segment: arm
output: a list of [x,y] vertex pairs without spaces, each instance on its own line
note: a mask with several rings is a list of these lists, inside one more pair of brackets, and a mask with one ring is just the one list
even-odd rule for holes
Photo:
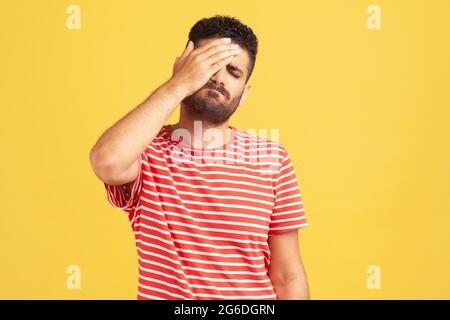
[[195,49],[193,42],[189,41],[182,55],[175,60],[172,77],[153,92],[149,97],[110,128],[100,137],[90,152],[90,161],[95,174],[104,182],[111,185],[117,185],[128,184],[135,180],[139,171],[139,156],[151,142],[171,114],[182,100],[199,89],[220,69],[228,64],[237,53],[236,49],[231,49],[229,42],[222,38],[219,38]]
[[279,300],[305,300],[310,299],[306,273],[299,253],[298,234],[298,230],[293,230],[295,231],[285,232],[280,234],[269,236],[268,242],[271,253],[271,259],[269,271],[269,277],[271,280],[275,291]]
[[138,172],[138,157],[156,135],[167,119],[183,98],[183,94],[179,87],[168,81],[156,89],[149,97],[110,128],[104,133],[100,137],[90,152],[90,159],[93,170],[98,177],[107,184],[116,185],[124,184],[135,179]]

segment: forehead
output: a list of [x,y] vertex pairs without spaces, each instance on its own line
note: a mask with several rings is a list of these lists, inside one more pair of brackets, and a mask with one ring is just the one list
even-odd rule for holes
[[[243,70],[245,76],[248,73],[249,57],[247,50],[241,46],[241,50],[238,55],[236,55],[232,61],[231,60],[230,64],[237,67],[242,70]],[[204,45],[218,38],[207,38],[205,39],[201,39],[198,41],[198,45],[196,47]]]

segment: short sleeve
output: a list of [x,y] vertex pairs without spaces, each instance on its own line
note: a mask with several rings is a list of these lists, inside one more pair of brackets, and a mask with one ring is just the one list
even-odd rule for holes
[[272,212],[268,235],[272,235],[295,230],[301,228],[308,226],[308,222],[305,215],[302,198],[299,186],[292,162],[289,155],[284,148],[283,158],[275,179],[275,201]]
[[139,203],[142,190],[143,178],[143,168],[144,162],[148,159],[145,151],[140,154],[139,159],[139,171],[137,177],[134,182],[132,189],[131,194],[128,193],[125,185],[109,185],[104,183],[107,193],[107,197],[110,204],[114,207],[118,209],[122,209],[129,214],[135,210]]

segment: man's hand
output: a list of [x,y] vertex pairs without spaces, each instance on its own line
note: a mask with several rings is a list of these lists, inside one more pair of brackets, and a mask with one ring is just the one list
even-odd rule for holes
[[238,45],[232,44],[230,38],[219,38],[208,42],[194,50],[194,43],[190,40],[181,56],[176,58],[173,68],[173,73],[170,82],[178,87],[183,89],[186,97],[199,90],[217,71],[231,62],[235,55],[239,53],[240,49]]

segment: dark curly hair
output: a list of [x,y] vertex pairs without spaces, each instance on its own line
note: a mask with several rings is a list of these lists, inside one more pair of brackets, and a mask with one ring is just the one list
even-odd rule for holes
[[227,37],[231,38],[233,43],[237,43],[243,48],[247,50],[249,56],[248,75],[247,73],[246,84],[252,73],[255,65],[257,51],[258,39],[250,27],[244,25],[241,21],[234,17],[221,15],[216,15],[209,18],[204,18],[196,22],[192,27],[189,33],[189,39],[195,43],[201,39],[221,37]]

